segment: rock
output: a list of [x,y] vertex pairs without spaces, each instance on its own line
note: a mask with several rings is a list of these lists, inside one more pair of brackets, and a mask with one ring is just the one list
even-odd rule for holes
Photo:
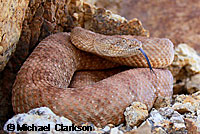
[[[0,13],[0,72],[3,70],[11,57],[16,48],[16,44],[18,43],[21,33],[22,29],[22,24],[25,17],[25,12],[28,6],[29,0],[1,0],[0,5],[1,12]],[[0,73],[0,124],[0,131],[3,127],[3,125],[8,118],[12,116],[11,114],[13,114],[12,110],[11,101],[11,89],[15,76],[7,71],[3,72],[5,73]],[[10,88],[6,88],[9,86],[8,85],[7,83],[9,83]]]
[[[31,110],[27,113],[20,114],[16,115],[12,118],[8,120],[4,126],[4,131],[7,132],[11,132],[7,129],[9,125],[10,124],[14,124],[15,129],[11,131],[17,133],[21,133],[23,132],[20,131],[16,129],[16,126],[19,125],[21,126],[26,124],[28,126],[36,126],[31,128],[36,128],[34,127],[40,128],[37,126],[46,126],[47,131],[46,132],[50,134],[59,134],[61,133],[66,134],[70,133],[69,134],[81,133],[79,134],[86,133],[94,133],[92,134],[100,133],[104,133],[104,131],[102,131],[96,128],[93,124],[89,123],[82,124],[79,128],[85,128],[86,131],[80,131],[76,131],[77,129],[76,127],[71,121],[64,117],[60,117],[54,114],[49,108],[45,107],[39,107],[41,108],[36,108]],[[40,133],[44,133],[44,131],[38,131],[34,129],[30,132],[28,131],[24,131],[23,133],[35,133],[37,134]],[[66,128],[66,130],[64,130],[60,131],[61,129],[61,128]]]
[[66,126],[72,126],[72,122],[66,118],[64,117],[60,117],[55,115],[49,108],[45,107],[40,107],[42,108],[38,108],[31,110],[27,113],[20,114],[16,115],[12,118],[8,120],[4,126],[4,131],[9,132],[7,129],[9,123],[10,124],[14,124],[15,128],[13,131],[13,132],[17,133],[21,132],[16,129],[17,124],[21,126],[24,124],[27,124],[27,126],[33,126],[31,125],[38,126],[48,126],[49,123],[50,131],[52,133],[57,133],[60,131],[56,131],[55,128],[56,124],[64,124]]
[[195,107],[194,106],[193,107],[191,103],[188,102],[183,104],[181,103],[175,103],[172,107],[172,108],[180,113],[184,113],[189,112],[193,113],[195,111]]
[[171,117],[174,112],[174,110],[172,108],[168,107],[163,107],[165,108],[161,108],[157,111],[159,111],[160,115],[164,116],[168,118]]
[[200,134],[200,110],[198,109],[195,113],[191,115],[187,114],[183,115],[185,116],[184,120],[186,125],[187,131],[188,129],[188,134]]
[[185,87],[186,83],[186,79],[184,78],[179,77],[177,80],[174,78],[173,83],[173,94],[180,94],[184,92],[185,92],[186,88]]
[[13,52],[15,51],[16,45],[20,37],[21,32],[22,28],[22,24],[25,17],[25,12],[28,6],[29,1],[27,0],[21,0],[23,1],[16,0],[12,0],[6,1],[8,0],[2,0],[0,3],[0,10],[1,8],[0,17],[0,71],[2,71],[10,58]]
[[115,127],[110,130],[110,134],[123,134],[123,132],[122,131],[117,128],[119,127]]
[[153,121],[154,123],[158,123],[162,121],[163,119],[164,121],[164,118],[157,110],[153,108],[151,112],[150,113],[150,117],[147,119]]
[[137,126],[140,124],[147,118],[148,114],[148,110],[145,104],[144,104],[140,102],[133,102],[130,107],[127,107],[124,113],[126,122],[127,125],[132,127]]
[[[153,107],[157,109],[163,107],[171,106],[170,105],[172,101],[172,98],[171,97],[161,96],[158,95],[158,97],[154,103],[154,106]],[[173,93],[172,92],[172,94],[173,94]]]
[[170,65],[169,69],[172,73],[174,77],[174,93],[176,94],[182,91],[186,91],[190,93],[192,93],[198,91],[199,91],[200,75],[200,57],[194,49],[185,44],[179,44],[175,49],[175,54],[173,63]]
[[132,128],[133,127],[122,125],[124,126],[119,127],[119,131],[120,130],[123,132],[129,132],[129,131],[137,129],[137,126],[135,126]]
[[[190,95],[175,95],[174,98],[174,105],[173,103],[172,108],[182,114],[182,120],[181,117],[178,115],[174,117],[176,118],[172,117],[174,118],[171,117],[171,121],[172,119],[177,122],[176,123],[175,122],[174,127],[181,129],[182,127],[182,131],[188,130],[188,134],[193,134],[193,133],[197,134],[200,133],[200,110],[199,112],[200,106],[200,91]],[[182,123],[184,119],[185,126],[184,127],[183,123],[180,124],[181,121]]]
[[188,129],[188,134],[200,134],[200,122],[198,122],[198,125],[194,120],[186,118],[183,120],[185,120],[187,131]]
[[200,108],[200,91],[197,92],[192,94],[191,97],[195,99],[196,101],[195,100],[196,104],[195,102],[194,104],[197,112]]
[[136,129],[131,130],[130,132],[126,132],[125,134],[152,134],[151,131],[151,123],[150,125],[149,121],[146,121],[140,125],[141,126]]
[[[96,127],[95,132],[100,133],[98,132],[106,133],[110,133],[111,129],[115,127],[113,124],[110,124],[106,125],[103,129],[101,128],[97,128]],[[99,130],[99,131],[96,130],[100,129]],[[119,128],[119,127],[118,126],[118,128]]]
[[177,66],[181,68],[185,67],[187,72],[191,74],[193,74],[200,73],[200,57],[195,50],[186,44],[179,44],[175,49],[175,55],[174,60],[172,64],[172,66]]
[[167,134],[167,132],[161,127],[157,127],[153,129],[153,133],[151,134]]
[[186,81],[186,88],[189,93],[196,93],[194,92],[200,91],[200,73],[192,76],[191,77],[191,78]]
[[197,119],[196,123],[199,133],[200,131],[200,110],[198,110],[197,113]]
[[104,132],[108,132],[112,129],[108,126],[105,126],[103,130]]
[[191,95],[174,95],[174,103],[172,107],[175,109],[176,109],[182,113],[187,112],[197,112],[198,109],[200,109],[200,98],[198,98],[199,94],[199,92],[196,93]]
[[177,111],[173,111],[175,112],[173,113],[171,118],[170,119],[170,120],[173,124],[175,128],[175,130],[185,130],[186,126],[185,126],[183,118],[181,114],[180,115]]
[[165,107],[157,110],[156,109],[152,109],[151,113],[150,111],[150,116],[147,120],[151,123],[152,133],[156,133],[162,134],[169,133],[173,133],[177,132],[182,133],[186,133],[186,128],[183,115],[182,115],[176,111],[169,107]]

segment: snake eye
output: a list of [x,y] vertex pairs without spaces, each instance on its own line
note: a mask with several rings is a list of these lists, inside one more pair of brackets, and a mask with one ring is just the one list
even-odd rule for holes
[[121,41],[124,43],[126,43],[126,40],[124,39]]

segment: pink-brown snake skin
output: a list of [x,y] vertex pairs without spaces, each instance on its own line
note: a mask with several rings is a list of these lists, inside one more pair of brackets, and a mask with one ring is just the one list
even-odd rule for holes
[[[87,42],[94,42],[100,35],[81,28],[75,28],[71,34],[71,39],[69,33],[59,33],[51,35],[42,41],[35,49],[25,62],[18,73],[16,80],[13,86],[13,91],[12,102],[15,113],[19,113],[26,112],[33,108],[45,106],[50,108],[55,113],[66,117],[75,123],[78,124],[86,122],[91,122],[98,126],[104,126],[109,123],[116,124],[122,123],[124,119],[123,113],[126,107],[130,105],[134,101],[139,101],[147,105],[148,109],[151,109],[155,101],[160,97],[167,97],[171,98],[173,92],[172,87],[173,79],[171,73],[166,69],[155,69],[158,68],[163,68],[171,64],[173,57],[173,45],[169,40],[156,38],[139,37],[135,37],[143,43],[142,47],[148,56],[152,65],[155,74],[149,71],[148,65],[143,55],[140,53],[130,57],[114,57],[104,56],[100,57],[90,53],[79,50],[71,43],[75,41],[76,45],[81,45],[80,42],[86,45],[93,45]],[[109,77],[93,84],[79,87],[70,88],[68,87],[75,71],[80,70],[94,70],[110,68],[118,66],[117,63],[139,67],[145,67],[143,68],[137,68],[124,71]],[[133,36],[122,36],[126,38],[133,38]],[[114,38],[114,36],[109,36],[109,38]]]

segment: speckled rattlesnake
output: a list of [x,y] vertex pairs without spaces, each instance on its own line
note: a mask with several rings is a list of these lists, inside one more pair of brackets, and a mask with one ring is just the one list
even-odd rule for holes
[[[26,112],[29,110],[37,107],[46,106],[52,109],[56,114],[64,116],[76,123],[87,122],[91,122],[98,126],[103,126],[109,123],[118,124],[124,120],[123,113],[126,107],[130,105],[132,101],[140,101],[146,104],[149,110],[155,102],[161,98],[167,97],[170,98],[172,94],[172,76],[169,70],[163,69],[154,69],[157,68],[163,68],[171,64],[173,57],[173,44],[167,39],[140,37],[128,36],[130,35],[122,36],[117,35],[113,36],[108,36],[102,35],[80,28],[74,28],[71,33],[59,33],[49,36],[40,43],[25,62],[18,73],[13,88],[13,93],[12,100],[13,108],[16,113]],[[116,63],[130,66],[141,67],[149,67],[143,55],[137,49],[142,46],[148,56],[155,73],[155,75],[150,72],[148,68],[140,68],[127,70],[90,85],[73,88],[67,88],[73,75],[76,70],[92,70],[110,68],[116,66]],[[122,52],[117,53],[110,50],[120,49]],[[87,49],[90,53],[82,51],[80,49]],[[114,57],[109,57],[108,55],[116,54],[118,54]],[[100,54],[101,57],[95,55],[91,53]],[[130,51],[123,51],[123,49],[130,49]],[[75,44],[79,49],[74,46]]]

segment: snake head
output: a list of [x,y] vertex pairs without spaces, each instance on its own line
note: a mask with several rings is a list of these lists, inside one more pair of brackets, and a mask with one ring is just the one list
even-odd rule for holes
[[117,57],[128,57],[139,54],[140,50],[139,49],[140,47],[141,49],[142,45],[141,41],[138,40],[134,38],[135,39],[130,39],[122,37],[116,36],[108,36],[106,37],[102,37],[94,40],[94,48],[97,53],[104,56]]
[[126,38],[122,36],[121,37],[117,36],[106,36],[108,37],[101,36],[103,37],[94,40],[94,48],[96,52],[100,55],[112,57],[128,57],[139,54],[143,54],[149,66],[150,70],[150,71],[154,72],[150,63],[149,59],[146,54],[142,48],[142,42],[134,38],[130,39],[131,38]]

